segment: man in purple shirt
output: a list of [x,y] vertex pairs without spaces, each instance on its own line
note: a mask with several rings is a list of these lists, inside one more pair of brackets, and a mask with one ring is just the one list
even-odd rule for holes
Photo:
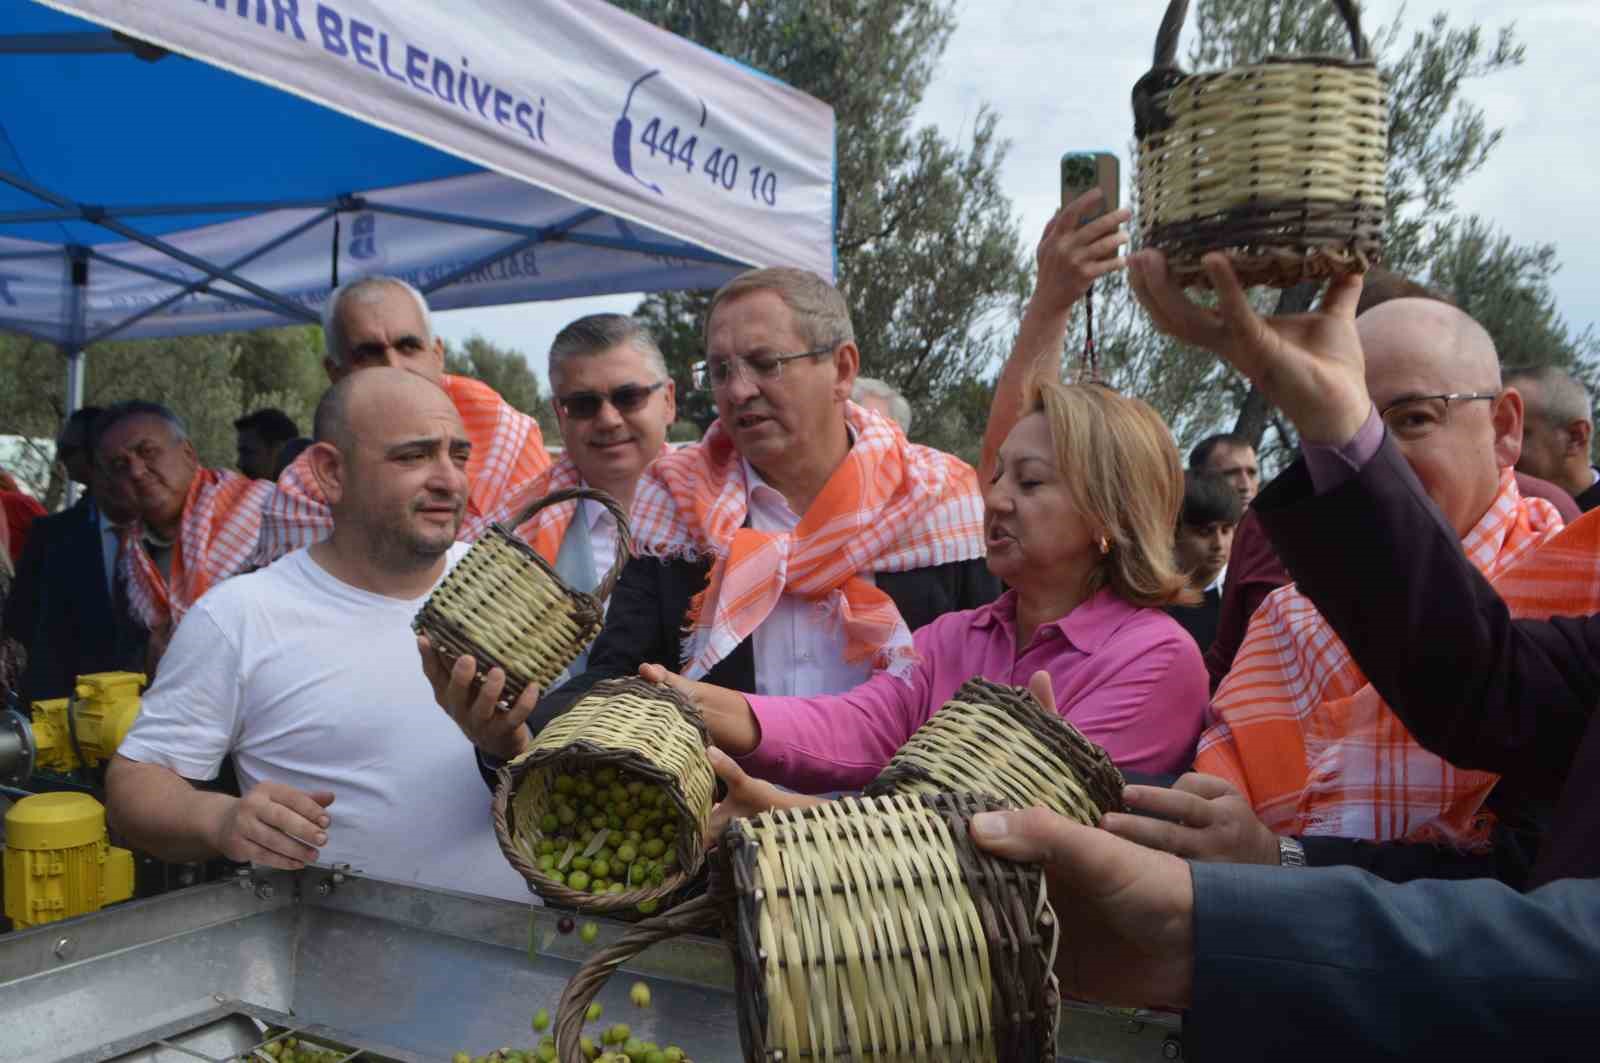
[[1271,486],[1255,503],[1281,557],[1397,714],[1424,745],[1459,764],[1490,770],[1559,799],[1555,831],[1534,878],[1547,884],[1527,895],[1488,880],[1387,885],[1359,871],[1189,863],[1038,811],[978,816],[972,830],[979,843],[1002,856],[1045,862],[1063,931],[1058,967],[1065,993],[1106,1002],[1186,1008],[1186,1058],[1583,1058],[1592,1053],[1576,1026],[1549,1020],[1600,1011],[1600,850],[1600,723],[1600,616],[1518,622],[1461,553],[1459,541],[1385,434],[1364,385],[1363,354],[1353,322],[1360,278],[1338,278],[1317,312],[1264,321],[1253,311],[1223,255],[1207,256],[1207,271],[1220,296],[1216,311],[1195,304],[1172,282],[1160,253],[1144,251],[1134,258],[1133,286],[1159,328],[1187,343],[1216,351],[1252,380],[1297,426],[1306,445],[1306,469]]

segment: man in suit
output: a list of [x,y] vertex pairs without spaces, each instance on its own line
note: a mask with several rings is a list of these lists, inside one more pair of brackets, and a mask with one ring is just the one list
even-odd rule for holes
[[1600,471],[1590,461],[1593,421],[1589,395],[1582,383],[1557,366],[1513,370],[1506,374],[1507,385],[1515,386],[1523,396],[1526,412],[1522,452],[1517,464],[1518,471],[1552,482],[1570,493],[1583,513],[1600,505]]
[[1588,1058],[1593,1052],[1580,1023],[1550,1022],[1600,1010],[1600,817],[1600,722],[1600,616],[1513,621],[1504,603],[1461,552],[1459,539],[1387,436],[1365,389],[1362,348],[1353,320],[1360,279],[1335,280],[1320,312],[1264,321],[1252,310],[1224,258],[1207,258],[1220,309],[1198,307],[1173,283],[1158,252],[1134,256],[1133,288],[1164,332],[1228,359],[1295,423],[1306,448],[1306,465],[1263,491],[1255,505],[1283,561],[1411,732],[1441,756],[1558,798],[1554,834],[1535,872],[1536,889],[1525,896],[1490,880],[1385,885],[1360,871],[1190,863],[1038,810],[974,818],[973,838],[996,855],[1043,862],[1063,930],[1057,962],[1064,993],[1105,1002],[1185,1008],[1186,1058]]
[[949,611],[973,608],[995,598],[999,586],[983,562],[982,501],[973,469],[951,456],[909,443],[893,422],[848,401],[861,359],[843,297],[832,285],[805,270],[751,270],[715,294],[706,324],[706,379],[720,416],[701,442],[661,456],[641,479],[633,509],[639,556],[626,567],[611,597],[605,626],[589,653],[589,669],[536,703],[529,691],[505,714],[492,711],[504,683],[498,668],[489,673],[476,698],[470,697],[475,662],[464,656],[447,675],[431,653],[422,655],[440,702],[489,757],[513,757],[545,725],[602,678],[635,675],[642,663],[660,664],[694,678],[748,693],[808,695],[845,691],[911,654],[910,631]]
[[92,426],[102,410],[87,406],[71,415],[59,438],[57,453],[72,478],[89,489],[72,508],[36,521],[17,569],[17,579],[5,610],[5,635],[24,645],[29,657],[18,688],[23,704],[70,695],[77,676],[102,671],[143,668],[146,634],[129,612],[125,596],[116,597],[115,565],[120,527],[134,517],[131,501],[93,461],[95,434]]

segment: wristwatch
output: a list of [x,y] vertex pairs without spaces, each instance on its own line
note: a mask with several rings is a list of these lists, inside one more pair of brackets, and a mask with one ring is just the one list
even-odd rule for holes
[[1303,845],[1297,838],[1289,836],[1279,836],[1278,841],[1280,866],[1287,867],[1302,868],[1306,866],[1306,857]]

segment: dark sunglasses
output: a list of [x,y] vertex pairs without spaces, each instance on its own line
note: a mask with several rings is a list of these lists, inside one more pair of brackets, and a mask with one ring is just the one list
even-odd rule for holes
[[567,417],[577,420],[591,419],[598,415],[604,403],[608,401],[621,414],[631,413],[641,408],[654,392],[666,386],[663,380],[651,385],[628,384],[613,390],[608,394],[590,391],[577,392],[557,399]]

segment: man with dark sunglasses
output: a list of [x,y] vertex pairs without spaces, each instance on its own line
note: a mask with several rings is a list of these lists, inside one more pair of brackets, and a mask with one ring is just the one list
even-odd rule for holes
[[[631,511],[638,478],[664,449],[668,429],[676,417],[676,391],[656,341],[638,321],[624,314],[606,313],[582,317],[562,328],[551,345],[548,378],[566,452],[544,474],[508,496],[489,519],[511,525],[535,502],[551,493],[578,487],[598,488],[615,498],[624,512]],[[516,527],[517,533],[549,562],[569,587],[591,592],[614,563],[617,531],[615,519],[603,505],[588,499],[547,506]],[[567,675],[582,673],[587,661],[587,652],[568,668]]]

